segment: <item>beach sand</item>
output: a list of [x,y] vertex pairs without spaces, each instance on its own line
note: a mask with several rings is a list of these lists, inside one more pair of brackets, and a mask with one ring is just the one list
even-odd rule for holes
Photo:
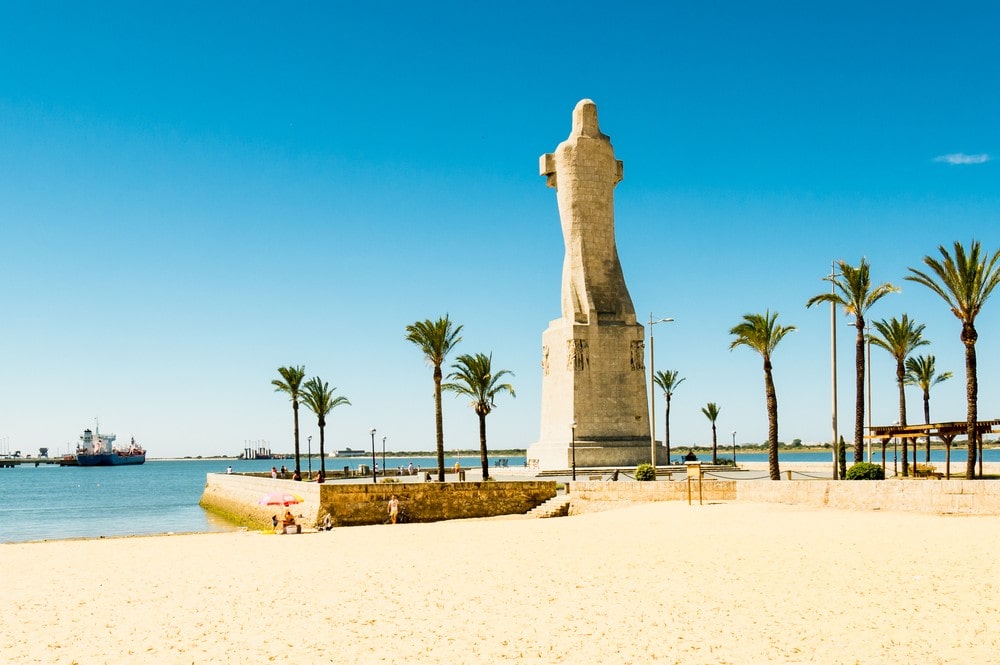
[[985,663],[999,660],[1000,568],[994,550],[1000,539],[998,518],[802,509],[784,505],[655,503],[558,519],[493,519],[335,529],[331,532],[284,536],[245,532],[0,545],[3,568],[4,621],[0,622],[0,650],[6,663],[605,663]]

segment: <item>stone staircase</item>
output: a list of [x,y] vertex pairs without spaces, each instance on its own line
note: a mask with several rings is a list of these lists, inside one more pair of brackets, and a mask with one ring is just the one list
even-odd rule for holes
[[568,515],[571,499],[569,494],[561,494],[546,501],[526,513],[527,517],[541,518],[560,517]]

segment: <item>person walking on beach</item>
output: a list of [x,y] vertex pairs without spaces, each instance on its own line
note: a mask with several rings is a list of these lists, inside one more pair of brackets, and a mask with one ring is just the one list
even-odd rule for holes
[[396,495],[392,495],[390,500],[388,504],[388,513],[392,524],[396,524],[398,516],[399,510],[399,503]]
[[278,473],[276,467],[272,466],[271,473],[272,480],[273,479],[277,479],[278,475]]

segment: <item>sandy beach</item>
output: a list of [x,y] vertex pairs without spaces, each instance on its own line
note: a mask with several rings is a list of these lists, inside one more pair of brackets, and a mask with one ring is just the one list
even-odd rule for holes
[[329,533],[278,536],[247,532],[3,545],[5,619],[0,625],[0,648],[7,663],[585,663],[995,663],[1000,645],[1000,596],[994,587],[1000,571],[993,549],[1000,540],[1000,522],[997,518],[801,509],[782,505],[657,503],[555,519],[508,518],[336,529]]

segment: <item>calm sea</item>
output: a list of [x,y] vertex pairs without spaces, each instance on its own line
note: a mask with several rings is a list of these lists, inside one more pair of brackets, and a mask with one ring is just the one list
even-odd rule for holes
[[[234,472],[269,471],[272,465],[294,467],[293,459],[277,460],[213,460],[149,461],[139,466],[97,467],[20,466],[0,469],[0,543],[71,538],[233,530],[234,526],[206,512],[198,505],[208,473],[224,473],[231,463]],[[390,471],[411,463],[425,470],[437,469],[434,457],[385,458]],[[347,466],[355,469],[362,464],[372,464],[370,458],[327,459],[326,468],[340,470]],[[464,467],[478,464],[478,457],[445,457],[446,466],[451,467],[459,460]],[[510,466],[525,464],[522,456],[507,458]],[[300,463],[304,474],[308,468],[308,461],[304,457]],[[319,469],[319,461],[314,458],[311,465],[314,472]],[[496,457],[490,456],[491,468],[496,464]]]

